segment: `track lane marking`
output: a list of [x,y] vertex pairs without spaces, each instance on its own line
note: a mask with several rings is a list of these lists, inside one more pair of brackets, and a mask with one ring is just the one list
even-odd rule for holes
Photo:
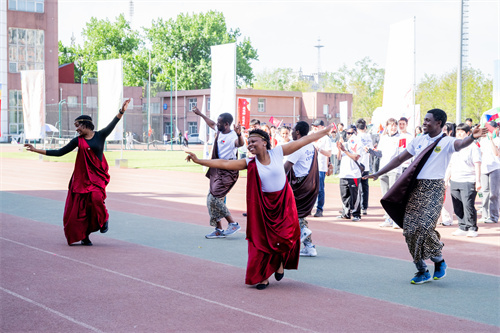
[[[9,242],[22,246],[47,254],[78,263],[126,278],[155,287],[159,288],[179,294],[188,297],[212,304],[220,306],[227,309],[232,310],[279,324],[281,324],[296,329],[308,332],[317,332],[310,329],[298,326],[290,323],[249,311],[243,309],[195,295],[168,287],[135,277],[109,269],[62,255],[35,247],[26,244],[2,237],[0,239]],[[32,303],[47,309],[52,312],[59,314],[65,318],[72,318],[61,313],[44,306],[45,305],[40,304],[18,295],[22,298]],[[9,293],[11,293],[5,289],[0,287],[3,290]],[[102,331],[96,329],[98,333]],[[80,324],[87,325],[82,323]]]
[[39,307],[54,314],[74,323],[90,330],[94,332],[104,333],[104,331],[102,331],[94,327],[82,322],[75,319],[58,311],[48,307],[42,304],[23,296],[16,293],[0,286],[0,290],[24,301]]

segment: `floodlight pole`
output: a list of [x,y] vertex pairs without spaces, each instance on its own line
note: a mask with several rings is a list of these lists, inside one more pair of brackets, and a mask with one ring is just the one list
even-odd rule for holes
[[62,104],[66,102],[65,98],[58,103],[59,105],[58,110],[59,108],[59,138],[61,138],[62,126]]
[[173,118],[172,104],[173,86],[172,78],[166,77],[170,82],[170,122],[171,134],[171,138],[170,142],[171,150],[173,150],[173,121],[172,116]]
[[83,78],[87,75],[85,74],[81,76],[81,115],[83,115]]
[[149,65],[148,84],[148,111],[147,116],[148,120],[148,124],[146,132],[147,134],[147,149],[149,150],[150,137],[150,133],[149,132],[151,124],[150,123],[150,112],[151,86],[151,52],[149,49]]

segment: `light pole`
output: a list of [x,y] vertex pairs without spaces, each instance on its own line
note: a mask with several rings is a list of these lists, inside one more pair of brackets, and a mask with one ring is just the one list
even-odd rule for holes
[[61,138],[62,126],[62,104],[66,102],[65,98],[58,103],[59,105],[59,134],[59,138]]
[[81,115],[83,115],[83,79],[86,75],[85,73],[83,76],[82,74],[81,81]]
[[173,86],[172,79],[168,78],[170,77],[165,77],[170,81],[170,119],[171,137],[171,141],[170,139],[171,145],[171,150],[173,150],[173,122],[172,115],[173,117],[172,110],[172,102]]

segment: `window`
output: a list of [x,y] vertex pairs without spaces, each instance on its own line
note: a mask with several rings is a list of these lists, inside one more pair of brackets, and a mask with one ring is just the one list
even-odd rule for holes
[[22,95],[21,90],[9,90],[9,115],[8,119],[9,123],[9,134],[20,134],[23,130],[24,123],[23,118]]
[[258,112],[265,112],[265,109],[266,99],[262,98],[259,98],[258,101]]
[[22,11],[40,13],[44,13],[44,0],[9,0],[8,10]]
[[67,102],[68,106],[76,106],[78,104],[78,100],[77,96],[68,96],[67,98]]
[[197,105],[197,98],[190,98],[189,101],[189,106],[188,111],[192,110],[194,106],[195,108]]
[[329,113],[329,104],[324,104],[323,107],[323,113],[324,115],[328,115]]
[[207,98],[207,102],[205,103],[207,103],[206,108],[207,106],[207,111],[210,111],[210,106],[211,98],[209,98],[211,97]]
[[170,137],[172,132],[171,131],[171,124],[172,123],[168,122],[163,123],[165,124],[165,129],[164,133]]
[[188,134],[198,133],[198,129],[197,122],[188,122]]
[[9,73],[15,73],[24,70],[44,69],[44,31],[40,30],[15,28],[9,28]]
[[87,108],[97,108],[97,97],[95,96],[87,96],[86,98],[86,102]]
[[151,114],[161,114],[161,112],[160,103],[153,103],[149,104],[151,105]]

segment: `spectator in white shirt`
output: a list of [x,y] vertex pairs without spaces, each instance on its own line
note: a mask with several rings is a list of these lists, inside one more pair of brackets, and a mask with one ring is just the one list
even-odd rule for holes
[[[489,123],[494,129],[493,133],[489,133],[487,138],[483,138],[480,142],[482,154],[481,174],[482,192],[483,196],[482,201],[482,221],[485,223],[498,223],[499,218],[500,200],[500,148],[499,125],[494,120]],[[493,134],[496,134],[495,139]]]
[[[318,140],[315,145],[318,150],[318,158],[319,180],[319,190],[317,204],[317,210],[313,217],[322,217],[325,198],[324,182],[326,174],[328,170],[328,164],[330,157],[332,153],[331,145],[331,141],[328,135]],[[314,133],[320,131],[324,128],[324,124],[323,120],[317,119],[312,124],[312,130]]]

